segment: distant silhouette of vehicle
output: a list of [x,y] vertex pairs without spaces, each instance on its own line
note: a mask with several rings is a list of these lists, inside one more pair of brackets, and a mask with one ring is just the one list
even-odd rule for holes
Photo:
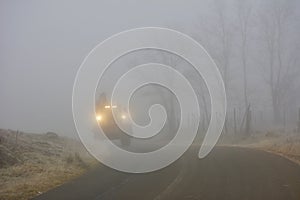
[[101,94],[96,104],[96,120],[106,135],[110,140],[120,140],[122,146],[129,146],[130,144],[130,136],[129,136],[120,129],[115,120],[113,116],[113,109],[116,116],[122,124],[123,126],[127,126],[127,131],[129,126],[128,117],[128,116],[121,107],[122,106],[114,105],[110,105],[110,101],[107,100],[105,94]]

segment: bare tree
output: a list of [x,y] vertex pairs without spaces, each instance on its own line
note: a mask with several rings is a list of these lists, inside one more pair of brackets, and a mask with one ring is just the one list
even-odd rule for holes
[[[227,12],[228,10],[225,8],[227,4],[222,1],[214,0],[214,14],[213,18],[216,20],[211,20],[208,24],[205,19],[199,20],[201,24],[197,33],[194,37],[206,48],[213,59],[216,63],[222,75],[226,91],[229,91],[229,73],[230,59],[232,58],[233,36],[233,27],[232,22]],[[228,124],[226,119],[224,127],[224,131],[226,134]]]
[[238,14],[238,18],[239,26],[241,37],[241,58],[243,69],[243,84],[244,90],[243,88],[244,94],[244,104],[245,108],[247,108],[249,104],[248,95],[248,86],[247,67],[248,51],[249,27],[249,21],[251,14],[252,7],[249,5],[248,1],[239,1],[237,2]]
[[224,84],[226,89],[228,88],[229,70],[229,65],[232,48],[232,36],[231,27],[230,27],[225,15],[225,11],[223,2],[215,0],[215,5],[217,17],[217,25],[215,31],[219,40],[221,46],[219,56],[214,57],[217,60],[218,64],[221,68],[222,73],[224,81]]
[[288,76],[290,79],[292,76],[291,72],[295,69],[296,59],[295,55],[291,46],[288,41],[289,37],[286,30],[290,19],[293,14],[292,7],[290,3],[275,1],[270,1],[266,8],[263,11],[262,18],[262,22],[263,36],[265,42],[269,60],[267,65],[268,69],[267,71],[269,75],[267,79],[270,89],[270,93],[272,101],[273,115],[274,121],[277,123],[282,121],[281,114],[281,109],[283,101],[286,95],[289,90],[292,80],[287,80]]

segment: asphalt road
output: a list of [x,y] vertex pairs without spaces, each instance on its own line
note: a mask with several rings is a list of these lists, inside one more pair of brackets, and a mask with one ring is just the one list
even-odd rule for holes
[[197,159],[197,149],[193,148],[188,151],[177,161],[168,167],[158,171],[146,174],[129,174],[116,171],[104,166],[99,166],[81,177],[43,194],[34,199],[37,200],[74,200],[78,199],[87,200],[114,199],[128,200],[153,199],[157,200],[162,199],[172,199],[189,200],[196,199],[213,200],[211,199],[230,200],[289,200],[291,199],[300,200],[300,166],[282,157],[261,151],[242,148],[230,147],[216,147],[209,156],[201,160]]

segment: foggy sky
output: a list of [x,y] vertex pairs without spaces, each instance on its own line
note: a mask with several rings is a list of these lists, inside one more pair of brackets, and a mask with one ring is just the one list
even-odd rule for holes
[[[39,133],[49,131],[54,131],[64,135],[72,136],[76,135],[71,108],[73,83],[78,69],[83,60],[92,48],[108,37],[121,31],[138,27],[153,26],[170,27],[188,33],[187,27],[194,27],[198,20],[202,20],[206,23],[211,22],[207,19],[199,16],[209,16],[212,8],[212,1],[176,1],[172,0],[142,1],[70,1],[11,1],[7,0],[0,3],[0,85],[0,128],[7,128]],[[261,81],[261,77],[257,79]]]
[[172,0],[168,1],[83,1],[79,2],[73,1],[0,1],[0,27],[1,31],[0,40],[0,99],[0,128],[18,129],[31,132],[55,131],[61,134],[71,135],[75,134],[71,108],[71,97],[73,84],[76,73],[83,59],[93,47],[111,35],[127,29],[146,26],[165,26],[176,24],[189,23],[202,9],[201,4],[194,1],[187,3]]

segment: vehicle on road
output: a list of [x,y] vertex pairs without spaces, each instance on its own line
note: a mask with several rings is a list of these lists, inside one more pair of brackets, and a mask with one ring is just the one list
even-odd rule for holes
[[[106,135],[110,140],[120,140],[122,146],[129,146],[131,142],[130,140],[130,136],[128,135],[120,129],[115,120],[113,115],[113,111],[115,113],[115,117],[117,117],[119,122],[121,122],[123,126],[126,126],[126,130],[130,130],[130,126],[128,118],[128,115],[120,105],[111,105],[111,102],[107,100],[105,94],[101,94],[96,104],[96,120],[98,124],[102,129]],[[97,133],[99,133],[98,130]],[[99,128],[98,126],[97,129]]]

